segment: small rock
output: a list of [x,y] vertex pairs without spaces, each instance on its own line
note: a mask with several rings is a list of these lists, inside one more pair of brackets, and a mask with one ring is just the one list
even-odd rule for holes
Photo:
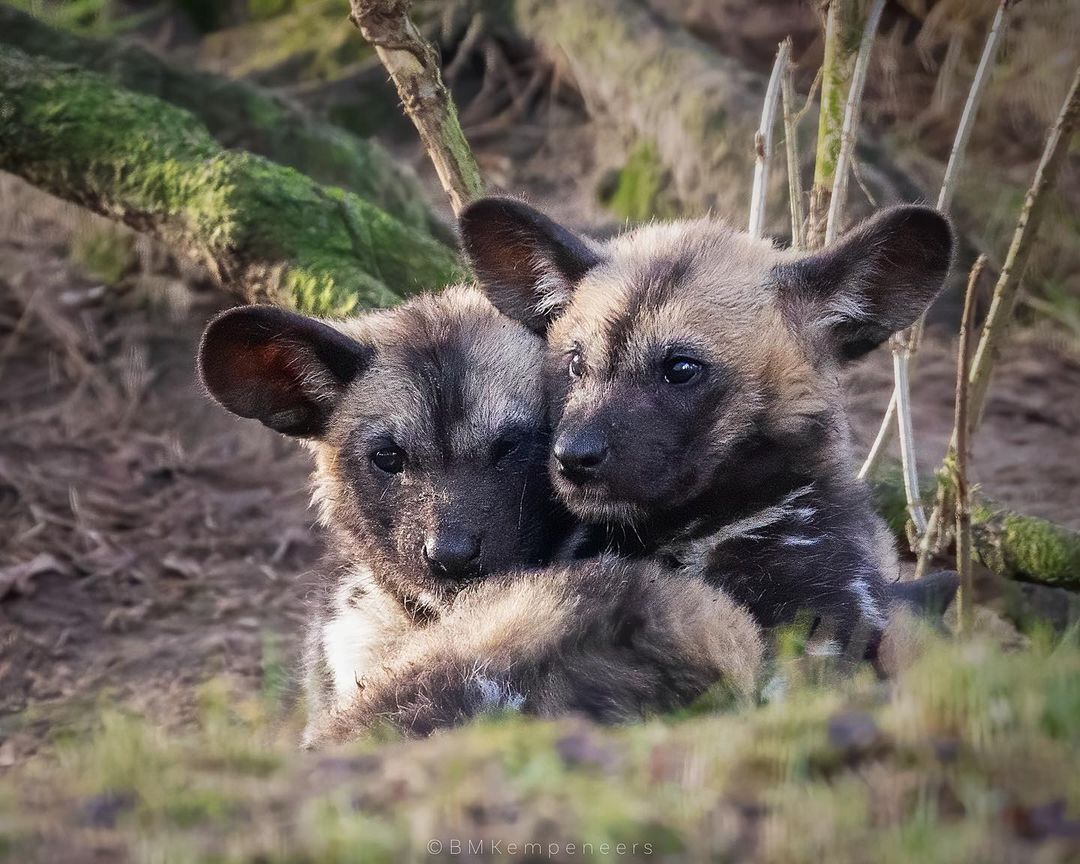
[[1059,799],[1034,807],[1015,805],[1006,809],[1006,817],[1016,833],[1026,839],[1038,842],[1054,839],[1080,840],[1080,821],[1068,819],[1066,815],[1066,805],[1064,800]]
[[830,743],[839,749],[862,752],[871,749],[881,740],[881,734],[873,718],[867,714],[859,712],[851,712],[833,716],[829,721],[828,728],[828,735]]
[[131,810],[135,803],[135,798],[132,794],[108,791],[94,796],[86,800],[79,810],[79,823],[85,827],[106,828],[114,828],[119,816]]
[[569,733],[557,739],[555,746],[556,750],[565,763],[572,766],[579,765],[593,766],[608,769],[613,768],[617,761],[616,755],[609,749],[597,741],[594,735],[590,734],[582,728]]

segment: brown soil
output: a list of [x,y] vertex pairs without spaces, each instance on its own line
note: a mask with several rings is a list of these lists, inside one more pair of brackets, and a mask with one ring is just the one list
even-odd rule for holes
[[[1080,529],[1080,355],[1054,338],[1035,331],[1017,332],[998,364],[983,422],[973,442],[972,475],[983,494],[1013,509]],[[947,447],[953,424],[957,341],[940,332],[931,336],[916,358],[913,379],[913,421],[920,458],[920,473],[925,476],[936,469]],[[892,388],[891,356],[883,348],[847,375],[849,405],[858,453],[864,455],[876,434]],[[894,440],[889,452],[899,460],[899,449]]]
[[304,576],[321,552],[307,508],[306,455],[294,444],[222,412],[203,395],[194,375],[194,352],[204,321],[227,300],[218,294],[188,296],[187,310],[167,306],[136,284],[105,290],[69,267],[64,242],[73,221],[67,209],[5,181],[5,200],[44,214],[0,233],[0,706],[0,762],[5,753],[3,716],[33,708],[21,718],[31,725],[7,747],[22,747],[51,725],[56,712],[72,720],[86,700],[105,692],[167,723],[188,718],[196,683],[221,672],[254,690],[264,681],[264,666],[292,655],[303,617]]

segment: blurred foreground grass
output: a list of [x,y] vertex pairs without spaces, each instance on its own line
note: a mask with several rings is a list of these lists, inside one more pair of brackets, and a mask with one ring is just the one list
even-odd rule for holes
[[[417,742],[380,734],[328,753],[298,753],[294,725],[271,706],[272,695],[238,700],[220,682],[206,686],[198,728],[171,734],[132,715],[103,707],[80,731],[56,729],[47,751],[0,776],[0,859],[15,861],[395,862],[430,858],[429,847],[448,859],[461,843],[459,860],[530,858],[534,860],[754,860],[782,862],[1049,862],[1078,860],[1080,842],[1080,648],[1075,631],[1062,639],[1036,637],[1022,650],[1005,652],[986,643],[935,643],[919,662],[891,686],[863,674],[838,682],[802,657],[783,662],[784,699],[722,715],[706,707],[636,726],[603,729],[573,718],[553,723],[503,716]],[[469,841],[483,843],[482,854],[470,854]]]

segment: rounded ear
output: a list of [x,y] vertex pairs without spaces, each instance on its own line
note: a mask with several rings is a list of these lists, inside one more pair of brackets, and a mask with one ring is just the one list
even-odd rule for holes
[[459,228],[463,249],[479,282],[479,287],[500,311],[542,335],[570,300],[577,282],[603,259],[588,241],[520,201],[504,197],[488,197],[472,202],[459,214]]
[[950,267],[954,249],[953,229],[947,218],[937,210],[923,206],[908,205],[888,208],[850,231],[827,249],[777,269],[781,300],[800,322],[824,330],[839,357],[846,360],[858,358],[916,321],[941,290]]
[[228,410],[242,417],[256,419],[274,430],[296,437],[319,438],[325,431],[327,422],[349,383],[370,363],[372,350],[321,321],[272,306],[250,306],[228,310],[209,322],[199,348],[198,366],[201,379],[212,397]]

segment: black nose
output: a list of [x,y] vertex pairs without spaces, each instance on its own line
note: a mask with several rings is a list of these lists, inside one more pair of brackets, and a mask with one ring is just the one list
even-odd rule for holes
[[574,475],[587,475],[600,466],[607,457],[608,447],[605,435],[592,427],[560,435],[553,448],[554,455],[565,472]]
[[464,530],[441,530],[427,537],[423,546],[423,554],[429,568],[436,575],[454,578],[461,578],[474,575],[478,569],[481,545],[479,536]]

